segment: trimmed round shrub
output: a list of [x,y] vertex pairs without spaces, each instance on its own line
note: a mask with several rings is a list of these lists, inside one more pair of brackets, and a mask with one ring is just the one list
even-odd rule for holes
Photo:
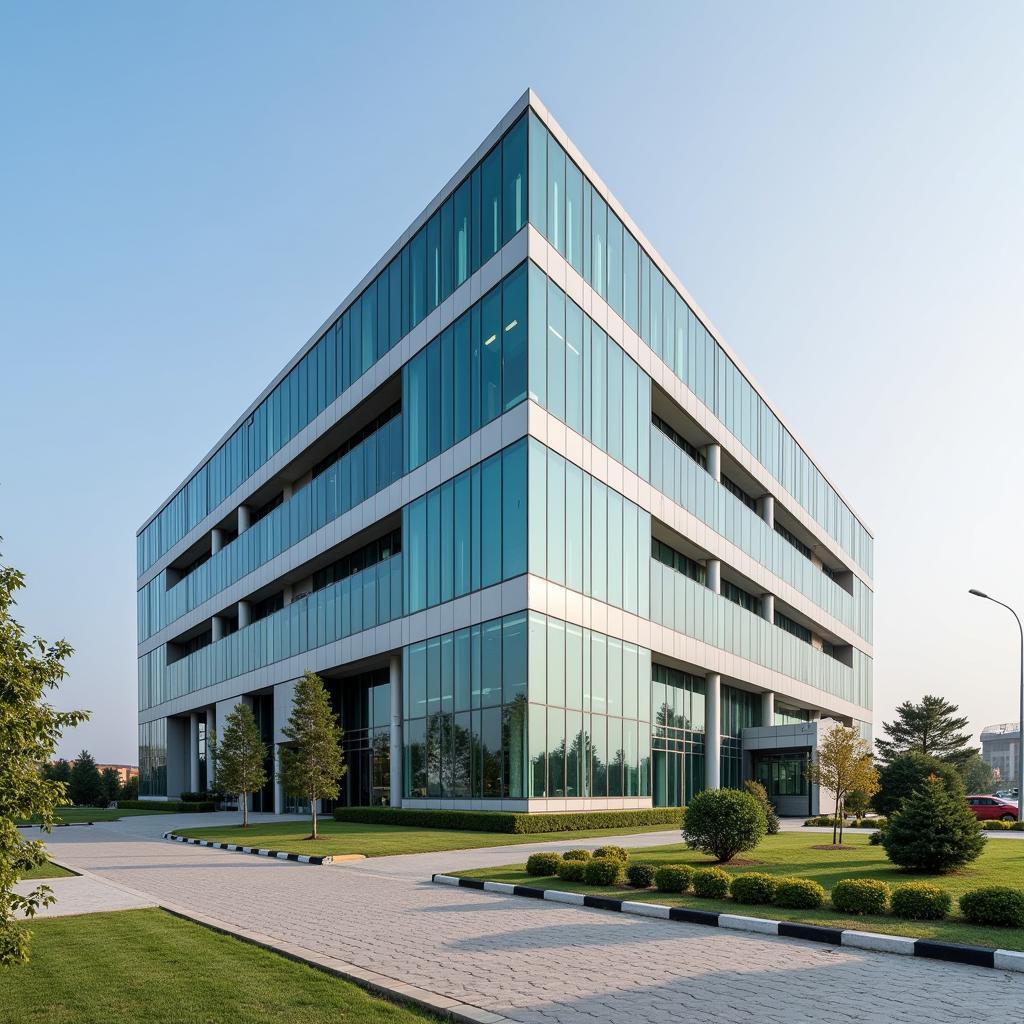
[[752,872],[737,875],[732,878],[730,884],[730,893],[735,901],[740,903],[756,905],[771,903],[775,895],[777,887],[777,881],[775,877],[766,873]]
[[726,863],[739,853],[756,847],[766,835],[767,823],[764,812],[756,799],[744,790],[726,789],[704,790],[693,797],[687,809],[682,835],[689,847],[713,855],[720,863]]
[[575,848],[564,852],[561,857],[565,861],[587,861],[591,859],[591,854],[589,850],[580,848]]
[[904,869],[932,873],[950,872],[976,859],[981,853],[987,840],[963,797],[962,791],[954,794],[935,776],[930,776],[903,802],[882,833],[882,844],[890,861]]
[[572,860],[563,859],[558,866],[557,873],[559,878],[566,881],[579,883],[585,881],[585,871],[588,861]]
[[853,915],[870,914],[883,914],[887,910],[891,895],[890,887],[884,882],[870,879],[845,879],[836,883],[831,890],[831,901],[836,910]]
[[982,829],[990,831],[1010,830],[1012,826],[1012,823],[997,819],[987,820],[982,823]]
[[875,831],[869,835],[868,839],[869,845],[882,845],[882,831]]
[[812,879],[796,878],[776,878],[775,903],[779,906],[792,909],[818,909],[824,904],[826,893],[823,887],[816,881]]
[[603,886],[612,886],[621,884],[624,872],[624,866],[622,861],[615,858],[602,856],[593,858],[584,863],[584,880],[588,885]]
[[937,886],[926,883],[911,882],[897,886],[893,891],[891,899],[891,910],[896,916],[915,920],[942,920],[949,912],[952,905],[952,898],[949,893]]
[[694,894],[698,897],[723,899],[729,894],[730,876],[722,869],[713,867],[698,869],[694,872],[692,882]]
[[649,888],[654,882],[656,871],[655,865],[648,863],[635,862],[626,866],[626,876],[631,886],[638,888]]
[[607,845],[596,849],[592,855],[596,858],[608,858],[618,860],[624,864],[629,858],[629,854],[627,850],[621,846]]
[[526,862],[526,872],[532,876],[549,876],[556,875],[563,857],[558,853],[552,852],[539,852],[530,855]]
[[1024,927],[1024,890],[1000,886],[990,886],[972,890],[959,897],[960,910],[968,921],[975,924],[1014,927]]
[[690,866],[683,864],[659,866],[655,872],[654,883],[658,891],[668,893],[683,893],[692,885],[694,870]]

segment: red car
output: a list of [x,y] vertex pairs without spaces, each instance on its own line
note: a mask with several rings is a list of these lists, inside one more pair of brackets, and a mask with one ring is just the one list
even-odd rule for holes
[[1005,821],[1017,821],[1019,816],[1018,805],[1013,801],[989,795],[971,795],[966,798],[971,810],[979,820],[986,820],[999,819]]

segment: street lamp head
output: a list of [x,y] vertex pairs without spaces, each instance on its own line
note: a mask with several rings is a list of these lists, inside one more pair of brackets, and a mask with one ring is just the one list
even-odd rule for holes
[[988,599],[988,595],[980,590],[971,588],[968,594],[982,598]]

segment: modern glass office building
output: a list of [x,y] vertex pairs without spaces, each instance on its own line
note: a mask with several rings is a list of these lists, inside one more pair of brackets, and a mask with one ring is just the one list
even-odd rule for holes
[[[787,814],[818,810],[802,772],[822,730],[833,719],[870,731],[872,698],[872,536],[655,251],[533,93],[529,91],[137,535],[141,794],[170,797],[211,784],[216,768],[205,756],[210,733],[238,701],[250,702],[271,750],[282,739],[295,681],[308,668],[325,678],[345,730],[348,765],[340,799],[345,803],[550,809],[679,805],[700,789],[759,777]],[[254,798],[255,809],[282,810],[296,805],[272,783]]]

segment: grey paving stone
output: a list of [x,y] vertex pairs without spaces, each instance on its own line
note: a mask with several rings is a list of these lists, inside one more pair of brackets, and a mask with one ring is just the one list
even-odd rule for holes
[[[62,830],[49,840],[58,860],[141,894],[143,899],[201,916],[223,928],[244,931],[265,945],[314,954],[343,973],[400,991],[418,990],[463,1019],[492,1024],[503,1018],[536,1024],[634,1021],[664,1024],[687,1022],[834,1022],[882,1020],[912,1024],[948,1024],[1016,1019],[1024,994],[1024,973],[988,970],[846,946],[838,948],[779,937],[585,909],[571,905],[429,884],[432,873],[520,861],[533,850],[599,845],[599,840],[383,858],[322,868],[161,841],[158,836],[169,827],[216,823],[206,817],[184,823],[161,816],[98,825],[88,830]],[[623,845],[656,845],[678,840],[673,832],[617,839]]]

